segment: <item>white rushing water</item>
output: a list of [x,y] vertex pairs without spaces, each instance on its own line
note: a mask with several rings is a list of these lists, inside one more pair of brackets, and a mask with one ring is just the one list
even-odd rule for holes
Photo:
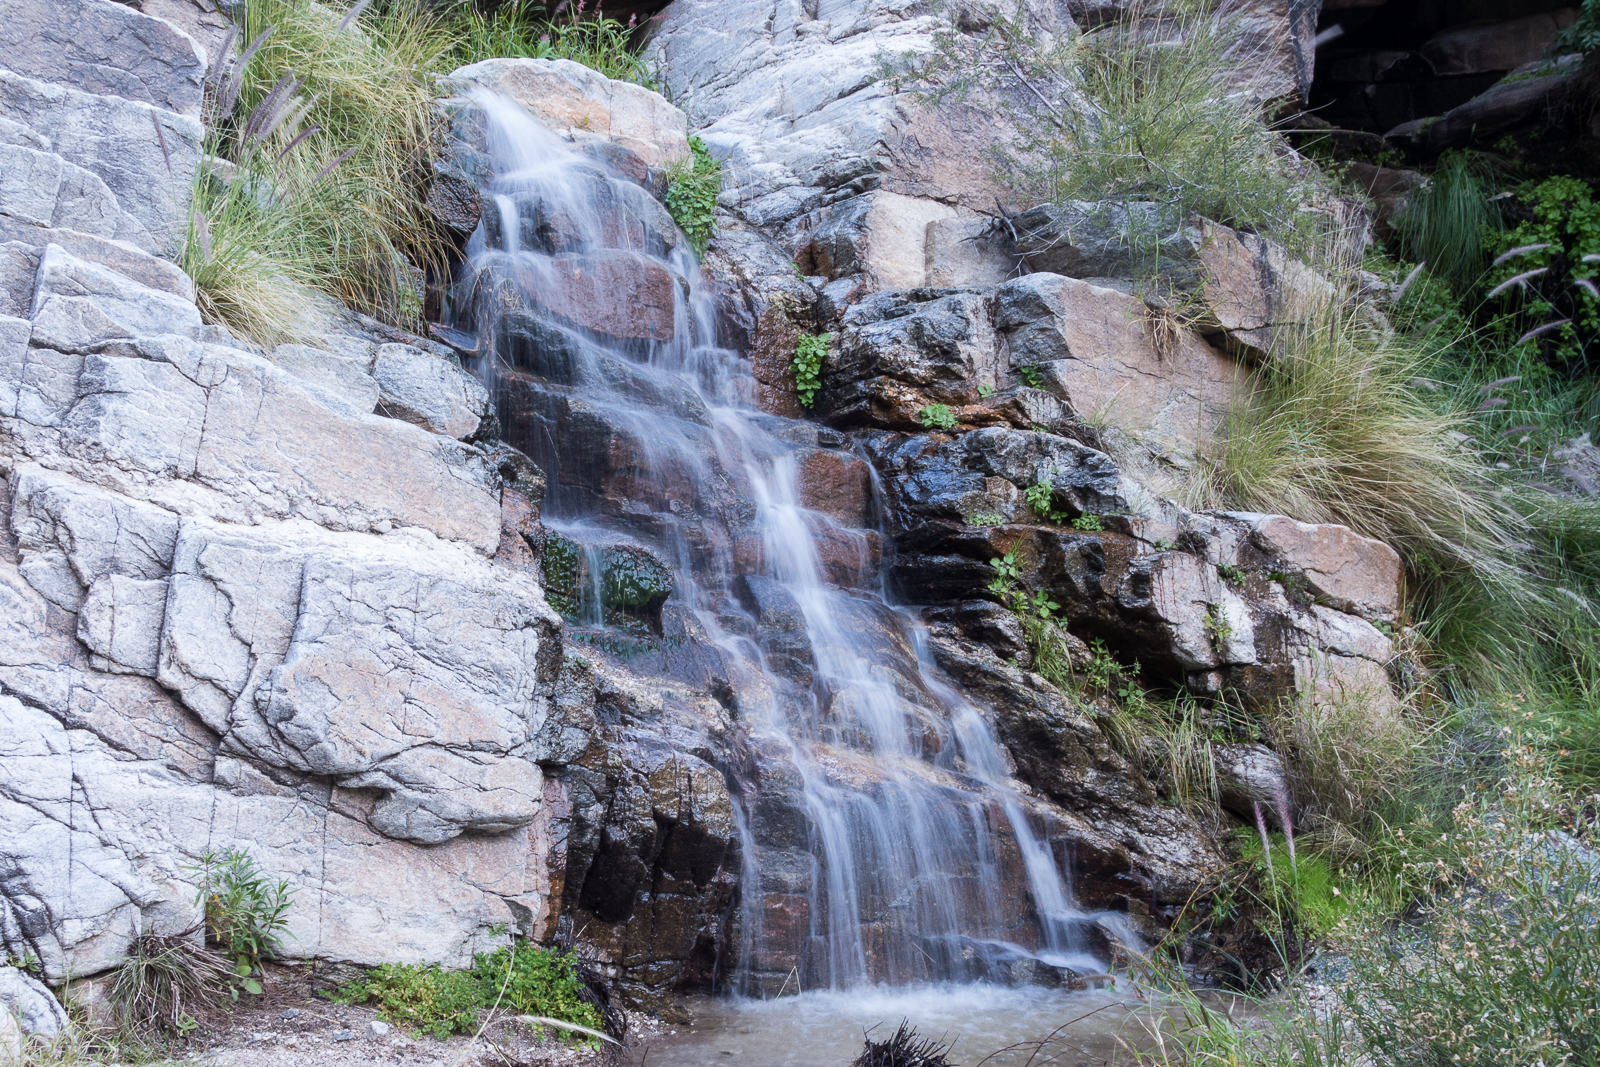
[[[550,477],[545,521],[580,543],[595,531],[636,537],[670,560],[675,579],[673,602],[692,614],[721,656],[746,731],[797,771],[805,825],[788,837],[767,818],[754,787],[741,789],[743,857],[738,988],[753,994],[981,978],[1009,960],[1031,959],[1088,972],[1104,970],[1084,934],[1098,920],[1134,941],[1117,916],[1081,913],[1038,808],[1012,780],[1010,762],[984,712],[940,677],[914,613],[886,603],[871,564],[872,531],[847,529],[801,503],[799,453],[817,442],[815,427],[757,411],[748,361],[718,343],[716,301],[696,262],[650,195],[547,132],[512,102],[486,94],[475,100],[486,116],[495,212],[468,245],[473,273],[456,298],[462,326],[476,332],[486,352],[484,374],[503,402],[515,387],[519,413],[503,412],[509,442],[532,455]],[[670,331],[596,329],[607,309],[575,303],[573,279],[603,267],[617,277],[671,280]],[[810,648],[803,670],[784,666],[758,644],[747,607],[752,596],[790,603],[804,620],[794,639]],[[566,429],[580,422],[604,427],[607,453]],[[735,599],[740,574],[755,571],[744,604]]]

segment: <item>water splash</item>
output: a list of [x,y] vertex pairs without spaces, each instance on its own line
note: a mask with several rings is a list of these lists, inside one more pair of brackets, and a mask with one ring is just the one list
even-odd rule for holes
[[456,296],[457,315],[479,335],[509,441],[532,455],[548,473],[547,519],[575,536],[586,524],[638,537],[669,558],[675,577],[671,604],[690,615],[722,659],[752,754],[747,766],[727,768],[739,787],[742,878],[738,988],[756,994],[891,983],[1006,977],[1021,962],[1099,971],[1106,927],[1131,944],[1137,939],[1117,917],[1082,913],[1044,830],[1048,816],[1022,794],[986,714],[941,677],[929,652],[926,632],[910,611],[886,604],[874,563],[875,530],[852,529],[803,503],[801,460],[821,447],[816,426],[759,412],[749,362],[718,343],[715,296],[670,218],[648,192],[551,135],[508,99],[480,93],[493,208],[467,246],[472,269]]

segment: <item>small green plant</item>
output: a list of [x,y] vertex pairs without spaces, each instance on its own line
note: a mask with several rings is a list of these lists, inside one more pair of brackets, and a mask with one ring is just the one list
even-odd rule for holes
[[989,527],[1003,525],[1006,521],[1006,517],[998,512],[982,510],[975,510],[967,515],[966,520],[967,525],[978,527]]
[[790,368],[795,376],[796,390],[803,408],[810,409],[821,386],[820,374],[832,334],[817,335],[803,335],[797,340],[795,352]]
[[286,880],[272,881],[261,872],[250,854],[230,847],[220,852],[208,850],[202,854],[199,865],[188,869],[200,874],[196,903],[203,907],[208,938],[220,946],[233,961],[240,986],[247,992],[259,994],[263,989],[251,975],[259,970],[261,962],[278,954],[293,893]]
[[1236,588],[1243,586],[1247,577],[1246,572],[1237,565],[1225,563],[1217,564],[1218,575],[1228,584]]
[[1459,286],[1476,280],[1486,265],[1485,240],[1497,237],[1502,225],[1498,203],[1492,199],[1500,167],[1489,157],[1477,152],[1445,152],[1425,186],[1408,196],[1404,212],[1394,222],[1409,259],[1427,264],[1430,273],[1450,284]]
[[1575,178],[1560,176],[1545,180],[1527,192],[1524,198],[1532,217],[1500,236],[1490,246],[1498,255],[1484,283],[1489,286],[1489,306],[1502,315],[1490,325],[1508,348],[1528,347],[1546,362],[1571,371],[1600,364],[1600,229],[1600,204],[1590,186]]
[[664,198],[665,206],[687,238],[697,255],[703,256],[716,232],[715,211],[722,184],[722,166],[697,134],[689,136],[690,158],[674,162],[667,172],[667,190]]
[[1054,507],[1055,491],[1051,479],[1047,477],[1025,491],[1025,499],[1034,512],[1041,518],[1056,524],[1062,524],[1068,521],[1070,515],[1065,511]]
[[954,430],[959,425],[955,415],[948,405],[941,403],[924,406],[918,413],[918,420],[926,428],[948,431]]
[[[381,964],[364,978],[336,991],[331,998],[340,1003],[375,1003],[386,1018],[411,1030],[441,1038],[476,1029],[481,1011],[497,1006],[515,1013],[580,1027],[567,1033],[600,1032],[605,1023],[587,992],[573,955],[522,943],[475,955],[472,968],[453,972],[437,965]],[[588,1036],[579,1039],[593,1046],[598,1040]]]
[[32,974],[43,974],[40,958],[29,948],[20,954],[8,953],[5,958],[4,965]]
[[1101,516],[1089,513],[1083,513],[1073,520],[1071,525],[1075,530],[1090,532],[1096,532],[1104,529]]
[[1213,603],[1208,605],[1202,625],[1215,650],[1220,653],[1224,647],[1232,638],[1234,631],[1232,625],[1228,620],[1221,604]]
[[1024,384],[1031,388],[1041,388],[1044,380],[1043,372],[1037,365],[1028,365],[1021,368],[1018,373]]
[[994,394],[994,387],[985,383],[981,383],[976,387],[980,398],[986,399]]

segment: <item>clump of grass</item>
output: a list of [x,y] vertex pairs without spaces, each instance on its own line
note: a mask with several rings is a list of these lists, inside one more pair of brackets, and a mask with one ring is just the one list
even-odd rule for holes
[[574,60],[610,78],[632,82],[654,90],[659,86],[648,63],[637,49],[638,15],[631,16],[626,24],[602,15],[598,3],[592,16],[586,17],[586,3],[581,0],[564,17],[550,18],[525,14],[515,5],[504,5],[491,15],[469,6],[461,15],[455,27],[461,37],[451,54],[454,64],[465,65],[491,58],[510,57]]
[[[1019,194],[1034,201],[1141,201],[1155,204],[1154,224],[1131,236],[1136,244],[1153,244],[1195,214],[1276,238],[1304,257],[1325,246],[1333,228],[1329,214],[1306,208],[1330,199],[1334,185],[1308,161],[1296,156],[1269,124],[1261,87],[1239,81],[1242,72],[1273,67],[1238,15],[1205,3],[1136,3],[1122,9],[1114,21],[1093,33],[1059,36],[1033,24],[1025,6],[977,15],[961,7],[929,56],[887,62],[885,72],[900,82],[914,78],[925,84],[927,100],[977,95],[1010,118],[1018,136],[995,153],[1001,175]],[[963,32],[963,22],[987,26],[982,33]]]
[[127,1032],[150,1037],[162,1032],[174,1035],[186,1034],[195,1029],[207,1013],[216,1009],[232,988],[233,968],[228,959],[204,947],[198,928],[169,936],[146,933],[133,940],[127,957],[117,965],[108,995],[120,1024]]
[[1474,428],[1466,412],[1440,406],[1417,391],[1430,362],[1424,353],[1365,327],[1355,311],[1330,307],[1307,326],[1282,330],[1259,375],[1237,399],[1207,457],[1208,474],[1191,488],[1197,504],[1288,514],[1302,521],[1340,523],[1395,546],[1405,557],[1440,567],[1466,567],[1486,577],[1504,577],[1523,524],[1492,497],[1489,471],[1476,452],[1463,443]]
[[453,972],[437,965],[381,964],[366,977],[339,990],[332,998],[341,1003],[375,1003],[385,1017],[412,1030],[443,1038],[453,1033],[469,1033],[478,1028],[481,1011],[499,1009],[549,1025],[594,1046],[607,1021],[580,976],[578,962],[572,955],[521,943],[475,956],[472,968]]
[[1502,228],[1501,213],[1492,199],[1500,169],[1493,159],[1476,152],[1454,151],[1443,154],[1425,185],[1407,197],[1406,209],[1393,223],[1405,251],[1414,262],[1426,263],[1432,274],[1453,285],[1469,284],[1478,278],[1487,266],[1486,245]]
[[220,65],[210,77],[207,120],[214,130],[207,150],[230,165],[212,167],[200,179],[183,259],[202,292],[201,309],[210,319],[269,345],[308,328],[294,312],[300,290],[311,286],[359,310],[396,323],[413,323],[419,315],[418,279],[423,271],[443,269],[446,245],[422,204],[431,171],[432,73],[438,71],[453,42],[444,25],[416,0],[399,0],[376,10],[359,3],[343,15],[308,0],[253,0],[245,9],[243,31],[250,44],[234,66]]

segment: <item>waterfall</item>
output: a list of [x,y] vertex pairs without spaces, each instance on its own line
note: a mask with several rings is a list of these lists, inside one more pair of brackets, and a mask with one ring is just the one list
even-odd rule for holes
[[[454,297],[459,325],[477,334],[510,443],[530,454],[549,475],[545,523],[580,544],[608,537],[635,539],[669,561],[673,608],[691,615],[722,663],[737,703],[738,720],[761,767],[788,773],[793,804],[783,807],[776,775],[733,768],[743,846],[738,987],[746,993],[983,977],[1018,958],[1092,971],[1105,969],[1092,931],[1115,919],[1080,912],[1039,808],[1013,778],[1009,761],[984,711],[939,675],[915,612],[886,602],[873,558],[877,531],[850,528],[802,503],[799,455],[822,448],[815,425],[759,412],[748,360],[718,343],[715,295],[664,210],[646,190],[549,133],[509,100],[480,93],[492,177],[483,222],[468,244],[470,269]],[[600,626],[596,607],[581,621]]]

